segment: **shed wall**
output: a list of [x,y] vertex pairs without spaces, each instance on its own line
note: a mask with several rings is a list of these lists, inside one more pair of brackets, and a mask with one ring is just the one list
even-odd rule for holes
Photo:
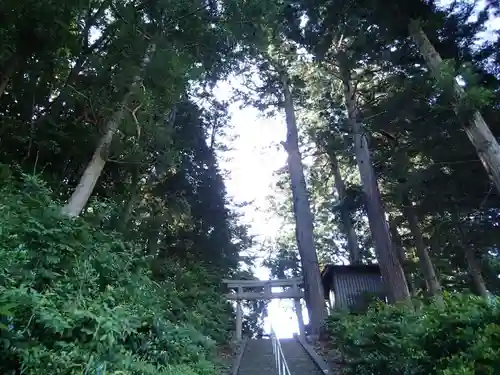
[[335,297],[335,302],[334,304],[336,308],[347,308],[355,304],[358,297],[365,292],[381,295],[385,295],[383,288],[382,280],[380,274],[372,273],[362,273],[358,272],[354,273],[348,272],[333,272],[333,286]]

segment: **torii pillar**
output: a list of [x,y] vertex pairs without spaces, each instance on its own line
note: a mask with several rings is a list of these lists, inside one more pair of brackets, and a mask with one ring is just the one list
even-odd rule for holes
[[[303,282],[303,278],[293,278],[295,279],[275,280],[270,280],[266,281],[258,280],[222,280],[231,289],[236,289],[236,293],[231,293],[227,294],[227,299],[236,301],[236,340],[242,340],[242,327],[243,313],[241,304],[243,300],[261,300],[284,299],[293,299],[299,328],[299,334],[304,337],[305,335],[305,328],[303,319],[302,308],[300,301],[304,297],[304,293],[299,287]],[[289,287],[290,289],[279,292],[272,292],[272,287]],[[261,292],[249,291],[245,291],[244,288],[258,288],[264,290]]]

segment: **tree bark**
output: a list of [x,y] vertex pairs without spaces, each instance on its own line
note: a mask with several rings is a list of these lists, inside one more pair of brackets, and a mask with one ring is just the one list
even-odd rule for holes
[[410,295],[406,279],[401,265],[394,249],[385,215],[385,211],[383,207],[378,186],[372,164],[366,137],[364,134],[361,123],[358,119],[358,112],[356,106],[356,94],[351,82],[351,73],[344,62],[339,61],[341,72],[345,102],[347,113],[347,121],[354,134],[354,143],[356,160],[359,170],[365,198],[365,202],[369,224],[374,242],[375,251],[381,272],[388,294],[388,298],[391,303],[402,302],[410,302]]
[[462,223],[460,219],[458,208],[455,208],[454,212],[454,216],[459,233],[462,245],[464,250],[465,258],[468,269],[469,274],[472,280],[474,287],[476,291],[481,297],[488,298],[489,294],[484,280],[482,274],[481,268],[476,256],[473,245],[467,241],[466,236]]
[[401,216],[396,218],[389,216],[389,229],[396,253],[401,264],[403,268],[407,261],[406,254],[403,246],[403,242],[399,233],[398,228],[402,220]]
[[286,143],[284,145],[288,154],[287,162],[290,175],[292,189],[293,207],[296,224],[296,238],[302,265],[306,298],[308,306],[311,327],[313,335],[317,335],[321,332],[326,316],[325,299],[320,274],[319,266],[314,242],[313,225],[313,221],[300,151],[299,149],[298,132],[292,96],[291,94],[287,76],[282,72],[281,77],[284,96],[287,131]]
[[138,166],[133,169],[131,179],[131,183],[129,199],[127,201],[123,209],[118,222],[117,229],[122,232],[126,230],[129,221],[130,221],[134,207],[138,199],[140,190],[139,183],[139,172],[140,167]]
[[[80,54],[73,67],[67,77],[57,96],[51,101],[47,97],[47,105],[48,109],[43,119],[49,119],[50,121],[54,121],[58,119],[63,109],[64,102],[68,99],[70,90],[69,89],[69,85],[74,82],[86,64],[88,59],[93,53],[97,53],[101,48],[109,36],[109,30],[105,30],[99,39],[98,39],[90,46],[83,46]],[[92,25],[89,25],[90,28]]]
[[418,257],[419,257],[420,266],[426,285],[428,291],[431,296],[436,298],[441,301],[442,290],[441,285],[437,277],[433,264],[426,247],[419,225],[417,216],[413,205],[408,196],[403,196],[403,210],[409,225],[410,231],[414,239]]
[[[361,254],[356,233],[352,221],[351,214],[346,206],[342,204],[340,210],[343,232],[346,237],[350,256],[350,260],[352,264],[361,264]],[[328,151],[330,162],[334,176],[335,187],[341,202],[345,201],[346,197],[346,190],[344,181],[341,175],[337,157],[334,152]]]
[[[493,182],[498,192],[500,192],[500,146],[479,111],[475,111],[468,123],[468,126],[463,127],[469,139],[474,146],[479,157],[490,178]],[[430,41],[425,33],[420,26],[419,22],[415,20],[411,20],[409,26],[409,32],[411,36],[425,60],[431,72],[435,78],[440,78],[443,60]],[[457,82],[454,82],[454,89],[456,98],[459,99],[465,95],[464,91]]]
[[115,133],[125,116],[126,108],[127,104],[135,89],[139,85],[142,80],[142,72],[149,63],[157,47],[151,43],[148,47],[140,67],[139,73],[135,76],[130,88],[117,109],[107,124],[105,132],[101,138],[92,157],[80,179],[79,183],[67,203],[62,210],[63,213],[71,217],[75,217],[79,215],[87,203],[102,172],[107,160],[112,139]]
[[7,66],[5,70],[1,76],[0,83],[0,99],[6,90],[9,82],[13,74],[15,73],[18,60],[17,55],[13,55],[9,60],[7,63]]
[[47,115],[41,118],[48,118],[53,121],[57,119],[60,115],[63,108],[64,101],[67,100],[69,92],[68,85],[74,81],[82,70],[86,60],[88,56],[81,55],[78,59],[68,75],[64,84],[61,88],[59,94],[54,98],[52,102],[48,104],[48,111]]
[[404,274],[408,284],[408,288],[411,295],[415,295],[416,291],[411,272],[408,268],[409,263],[406,254],[401,237],[398,230],[398,226],[400,225],[403,218],[400,216],[396,218],[389,216],[389,229],[394,248],[398,257],[400,263],[403,269]]
[[465,256],[468,268],[469,274],[471,275],[473,283],[477,293],[482,297],[486,298],[490,297],[487,289],[486,284],[483,278],[481,268],[479,263],[476,257],[474,249],[472,246],[465,245]]
[[150,220],[149,230],[149,234],[147,240],[147,254],[153,256],[155,260],[158,256],[158,249],[160,236],[162,232],[162,226],[166,219],[164,215],[160,212],[155,212],[152,216]]

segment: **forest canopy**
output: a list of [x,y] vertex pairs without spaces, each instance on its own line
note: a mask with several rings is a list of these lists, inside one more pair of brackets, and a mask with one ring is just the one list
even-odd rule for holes
[[[232,340],[234,307],[224,299],[223,278],[254,278],[252,257],[242,257],[243,252],[258,249],[268,255],[264,263],[274,277],[304,276],[306,301],[313,334],[325,330],[339,337],[349,355],[364,356],[355,343],[358,336],[373,341],[369,326],[383,327],[385,316],[392,321],[402,314],[416,328],[422,321],[434,338],[458,310],[463,321],[477,313],[492,327],[479,326],[494,343],[497,314],[485,298],[500,293],[500,211],[500,32],[486,28],[500,15],[498,3],[458,0],[444,5],[437,1],[323,0],[305,1],[211,0],[4,0],[0,5],[0,341],[0,370],[6,374],[220,374],[219,351]],[[273,192],[272,214],[283,219],[283,227],[274,240],[257,244],[228,196],[218,158],[229,145],[225,134],[233,125],[227,108],[232,104],[255,107],[265,116],[284,114],[288,134],[281,144],[288,156]],[[340,326],[327,314],[320,275],[322,265],[341,262],[355,264],[379,263],[389,302],[399,306],[371,310],[362,318],[349,316]],[[265,302],[246,304],[245,330],[251,335],[260,331]],[[236,75],[243,83],[225,101],[215,94],[217,85]],[[426,335],[420,331],[402,341],[418,347]],[[421,347],[423,374],[435,360]],[[478,370],[465,360],[455,365],[465,373]],[[403,369],[408,363],[385,358],[381,363]],[[471,309],[460,310],[465,300]]]

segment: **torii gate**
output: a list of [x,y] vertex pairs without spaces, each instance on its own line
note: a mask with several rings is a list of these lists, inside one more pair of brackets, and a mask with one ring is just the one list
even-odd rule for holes
[[[304,292],[301,287],[303,283],[303,278],[289,278],[291,279],[271,280],[232,280],[224,279],[223,283],[227,284],[228,288],[236,291],[225,296],[229,299],[237,301],[236,314],[236,336],[237,340],[242,340],[242,321],[243,315],[241,303],[242,300],[261,300],[284,299],[294,299],[294,303],[299,327],[299,332],[301,336],[305,337],[305,329],[300,301],[304,296]],[[271,288],[276,287],[289,288],[278,292],[273,292]],[[252,289],[250,292],[245,289]],[[255,291],[256,288],[260,291]]]

